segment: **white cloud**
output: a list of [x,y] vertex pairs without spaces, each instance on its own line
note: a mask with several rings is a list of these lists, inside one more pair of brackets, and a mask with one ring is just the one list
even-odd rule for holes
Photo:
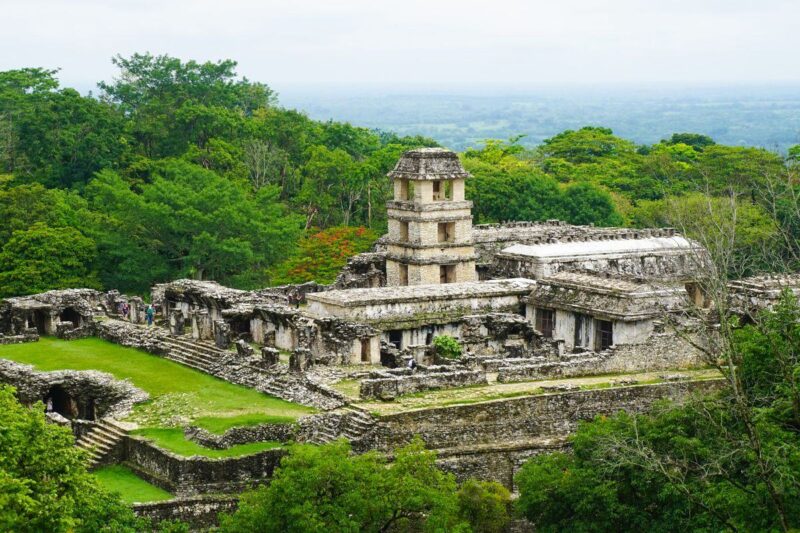
[[222,1],[200,0],[1,0],[0,69],[28,66],[62,67],[62,81],[86,88],[115,74],[109,57],[143,50],[199,60],[229,58],[240,61],[239,73],[267,83],[330,83],[503,84],[644,82],[704,82],[800,80],[798,65],[800,2],[785,0],[547,0],[498,0],[493,2],[465,0],[320,0],[310,1],[236,0]]

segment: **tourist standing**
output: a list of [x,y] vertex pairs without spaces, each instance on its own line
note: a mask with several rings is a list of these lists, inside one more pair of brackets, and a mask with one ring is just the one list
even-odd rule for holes
[[151,303],[147,307],[146,311],[146,315],[147,327],[152,326],[154,317],[155,311]]

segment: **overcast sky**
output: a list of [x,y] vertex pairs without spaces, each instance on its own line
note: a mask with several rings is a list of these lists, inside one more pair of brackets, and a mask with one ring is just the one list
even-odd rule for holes
[[415,84],[471,87],[477,84],[527,86],[545,84],[640,83],[668,82],[691,83],[800,81],[800,0],[381,0],[0,0],[0,70],[30,66],[61,68],[62,83],[89,89],[99,80],[113,77],[112,55],[147,51],[201,60],[231,58],[239,61],[239,74],[279,87],[289,84]]

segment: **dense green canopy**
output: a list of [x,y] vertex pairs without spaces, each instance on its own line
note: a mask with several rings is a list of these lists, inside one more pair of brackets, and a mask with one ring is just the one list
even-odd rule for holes
[[[213,279],[245,289],[287,280],[331,279],[331,272],[345,264],[342,257],[303,270],[302,276],[285,275],[300,258],[324,255],[326,241],[310,237],[335,227],[365,227],[369,235],[381,235],[386,229],[385,201],[392,195],[387,173],[406,149],[437,144],[430,139],[367,130],[346,123],[313,121],[300,112],[279,108],[277,96],[268,86],[237,75],[235,61],[202,62],[184,61],[165,55],[137,54],[112,59],[119,73],[110,81],[100,83],[97,97],[59,86],[55,71],[30,68],[0,72],[0,255],[5,283],[0,284],[0,296],[77,285],[99,286],[143,293],[154,283],[181,276]],[[475,222],[560,219],[577,224],[613,225],[676,224],[666,199],[695,193],[717,198],[734,194],[780,236],[796,228],[795,217],[771,197],[777,186],[798,187],[786,174],[797,169],[797,149],[791,149],[786,159],[766,150],[718,145],[708,136],[680,132],[653,146],[636,146],[603,127],[586,127],[556,134],[534,149],[524,149],[517,141],[489,141],[462,154],[465,165],[476,177],[468,182],[467,196],[475,202]],[[67,250],[46,266],[40,259],[55,249]],[[353,236],[342,248],[362,250],[363,239]],[[778,256],[793,245],[775,238]]]

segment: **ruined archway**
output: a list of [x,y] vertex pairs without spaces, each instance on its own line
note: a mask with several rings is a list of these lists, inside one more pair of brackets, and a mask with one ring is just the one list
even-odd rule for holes
[[67,307],[60,313],[59,317],[60,321],[65,322],[72,322],[73,326],[77,328],[81,325],[82,319],[81,315],[75,309],[71,307]]

